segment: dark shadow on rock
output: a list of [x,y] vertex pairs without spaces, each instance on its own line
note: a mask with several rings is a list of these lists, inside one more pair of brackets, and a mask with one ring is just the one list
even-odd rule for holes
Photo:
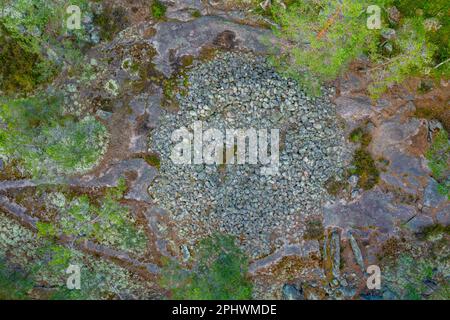
[[213,42],[213,45],[223,49],[230,50],[235,48],[237,43],[236,40],[236,35],[233,31],[227,30],[224,31],[217,36]]

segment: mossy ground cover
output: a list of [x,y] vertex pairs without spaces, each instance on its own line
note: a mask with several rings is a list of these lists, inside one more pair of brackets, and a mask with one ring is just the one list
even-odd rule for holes
[[412,300],[446,300],[450,298],[450,288],[446,279],[449,269],[448,263],[449,253],[448,243],[449,237],[449,228],[442,225],[437,224],[422,229],[420,233],[413,235],[404,235],[397,237],[392,237],[383,243],[377,255],[379,265],[383,272],[382,291],[388,290],[390,295],[388,299]]
[[423,240],[434,241],[440,239],[441,239],[445,236],[450,236],[450,226],[445,226],[441,224],[434,224],[432,225],[427,227],[420,231],[419,235]]
[[310,219],[306,221],[306,229],[304,237],[304,239],[309,240],[315,239],[318,240],[322,240],[324,236],[325,230],[321,220],[319,219]]
[[368,150],[368,147],[372,139],[369,133],[363,127],[358,127],[351,132],[348,138],[353,143],[358,144],[358,146],[354,152],[352,161],[341,179],[331,179],[326,183],[325,188],[327,189],[328,193],[334,196],[338,196],[343,190],[350,191],[350,186],[348,179],[351,175],[356,175],[358,178],[357,186],[364,190],[371,190],[379,181],[380,173],[376,162]]
[[180,265],[171,261],[167,261],[164,267],[161,285],[171,291],[171,298],[176,299],[201,300],[219,299],[220,300],[229,300],[250,299],[252,294],[252,286],[246,274],[248,267],[248,261],[245,255],[236,245],[233,238],[229,236],[217,235],[201,240],[194,254],[194,260],[192,268],[188,270],[183,269]]
[[26,299],[29,291],[31,290],[34,285],[32,281],[23,270],[14,269],[10,266],[4,261],[0,261],[0,300],[19,300]]
[[445,130],[440,130],[435,136],[430,147],[427,151],[425,155],[428,161],[428,165],[432,172],[433,177],[436,179],[439,184],[438,186],[438,190],[442,195],[446,195],[450,200],[450,146],[448,134]]
[[129,22],[127,18],[126,11],[123,7],[114,7],[107,5],[102,12],[94,15],[94,22],[100,29],[100,36],[102,40],[107,41],[112,40],[115,35],[122,30],[125,29]]
[[72,237],[79,242],[86,240],[97,241],[102,244],[113,247],[118,249],[141,254],[146,251],[147,243],[147,239],[143,230],[137,226],[130,212],[128,207],[120,203],[126,189],[125,181],[121,179],[117,187],[107,190],[103,197],[93,200],[84,194],[79,196],[68,197],[63,193],[51,193],[49,199],[49,206],[56,209],[56,214],[52,221],[43,222],[39,222],[37,226],[40,236],[51,239],[63,235]]
[[161,1],[157,0],[153,0],[151,5],[150,8],[151,14],[154,19],[159,20],[163,19],[165,15],[167,9],[166,7]]
[[[100,299],[107,299],[122,298],[121,294],[127,295],[127,292],[137,292],[144,296],[147,289],[145,282],[138,278],[137,279],[129,272],[109,262],[85,254],[75,249],[62,246],[47,238],[41,237],[36,237],[33,233],[16,222],[0,214],[0,227],[2,238],[0,245],[0,297],[6,299],[34,299],[73,300]],[[79,266],[81,273],[81,290],[69,290],[66,286],[67,276],[66,271],[70,264]]]
[[270,14],[280,28],[273,28],[275,35],[290,45],[278,45],[272,61],[276,66],[290,76],[295,78],[312,94],[316,95],[320,93],[320,85],[335,78],[345,70],[349,63],[361,54],[365,48],[371,50],[374,46],[374,31],[366,28],[365,15],[361,14],[369,4],[377,4],[364,1],[333,1],[326,3],[304,0],[288,2],[286,10],[283,6],[275,4],[270,8]]
[[439,0],[435,1],[417,0],[418,1],[406,0],[395,0],[393,3],[399,10],[403,14],[405,19],[417,17],[422,20],[426,31],[426,40],[427,44],[433,47],[433,54],[432,58],[434,66],[430,71],[431,74],[438,77],[448,77],[450,73],[450,65],[448,61],[450,57],[450,22],[449,15],[450,5],[448,1]]
[[379,179],[379,170],[378,170],[375,162],[367,148],[371,141],[371,136],[362,128],[357,128],[351,132],[349,137],[350,141],[360,144],[360,147],[355,151],[349,172],[349,174],[355,174],[359,177],[358,184],[359,187],[365,190],[368,190],[372,188],[378,183]]
[[381,270],[383,270],[383,279],[382,284],[383,290],[388,289],[391,294],[390,299],[415,300],[446,300],[450,299],[450,289],[447,278],[449,270],[448,260],[450,252],[448,245],[450,233],[449,227],[439,224],[434,224],[424,228],[419,233],[399,236],[393,236],[383,243],[377,256]]
[[[69,30],[66,21],[69,15],[66,11],[67,3],[57,0],[18,0],[16,1],[3,1],[0,6],[0,90],[3,94],[0,100],[1,109],[0,114],[3,126],[0,130],[0,150],[2,158],[8,162],[17,161],[22,165],[24,170],[35,177],[78,174],[91,170],[101,158],[107,145],[108,135],[105,126],[92,117],[80,118],[63,112],[66,108],[61,97],[48,97],[48,94],[37,93],[37,88],[42,92],[46,91],[44,86],[48,84],[51,92],[55,91],[50,82],[56,74],[65,69],[74,76],[82,80],[91,76],[85,62],[83,52],[91,43],[84,24],[80,30]],[[70,3],[79,7],[83,17],[91,15],[90,1],[85,0],[75,0]]]
[[[434,285],[435,281],[432,280],[435,276],[436,261],[425,259],[420,259],[418,260],[407,254],[402,254],[397,260],[395,267],[390,267],[386,273],[387,282],[390,289],[396,293],[399,299],[414,300],[421,300],[428,297],[424,295],[428,290],[430,285]],[[432,299],[449,299],[449,290],[448,285],[442,284],[440,290],[434,292]]]
[[348,181],[344,180],[339,180],[335,178],[331,178],[333,179],[328,180],[326,184],[325,183],[325,187],[327,191],[330,195],[337,196],[343,191],[348,189],[349,188],[349,184]]
[[15,99],[8,99],[1,101],[0,117],[5,124],[0,130],[0,154],[9,161],[13,159],[21,160],[26,170],[35,177],[40,177],[60,175],[68,175],[86,172],[92,168],[101,158],[107,145],[108,133],[105,126],[92,117],[77,119],[71,116],[62,115],[62,100],[57,97],[36,96],[31,98]]
[[358,186],[365,190],[371,189],[378,183],[379,177],[379,172],[371,155],[366,149],[362,148],[356,150],[354,156],[352,164],[354,167],[354,169],[350,169],[350,173],[358,175],[359,179],[358,182]]
[[[321,84],[334,79],[347,70],[350,62],[362,55],[368,56],[373,66],[370,70],[372,81],[369,88],[372,98],[377,98],[393,85],[401,83],[410,76],[429,76],[447,79],[450,74],[449,53],[449,43],[448,38],[450,34],[448,12],[450,6],[447,0],[432,1],[394,0],[358,1],[349,0],[324,2],[308,0],[285,1],[286,7],[275,3],[265,12],[279,25],[273,28],[275,34],[281,41],[275,48],[273,62],[276,66],[287,74],[296,78],[312,94],[319,94]],[[374,4],[381,9],[381,28],[370,29],[366,26],[370,15],[366,9]],[[399,12],[398,17],[391,13],[395,5]],[[385,36],[390,33],[394,36]]]
[[[11,1],[7,0],[0,4],[0,62],[0,90],[6,95],[26,95],[33,91],[41,85],[49,83],[63,65],[62,61],[67,58],[64,54],[67,45],[78,50],[84,46],[89,40],[84,29],[78,30],[68,30],[65,20],[67,16],[65,2],[57,0],[48,1],[44,0],[23,0]],[[70,4],[79,6],[83,13],[89,13],[89,2],[85,0],[74,0]],[[55,55],[60,56],[55,60]]]
[[0,22],[0,90],[7,94],[13,94],[19,92],[31,92],[36,86],[49,80],[54,73],[53,68],[50,63],[46,61],[38,49],[33,46],[32,38],[21,36],[10,31]]

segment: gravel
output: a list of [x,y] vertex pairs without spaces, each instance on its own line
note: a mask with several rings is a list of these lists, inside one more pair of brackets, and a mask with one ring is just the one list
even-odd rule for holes
[[[329,89],[325,89],[322,98],[309,98],[300,89],[296,82],[277,74],[264,58],[250,54],[226,52],[205,63],[197,62],[187,73],[190,88],[186,96],[177,95],[180,110],[173,112],[164,109],[158,126],[150,138],[150,151],[160,153],[161,163],[160,174],[148,190],[156,205],[166,210],[174,221],[177,234],[190,247],[203,236],[217,232],[227,233],[239,237],[242,247],[253,259],[269,254],[289,240],[300,241],[304,231],[303,221],[312,215],[321,215],[321,206],[328,196],[323,186],[328,179],[343,173],[344,162],[348,152],[345,148],[345,137],[337,122],[334,107],[328,98],[334,93]],[[192,130],[193,122],[203,120],[203,129],[216,128],[225,133],[226,128],[239,129],[280,129],[280,162],[278,175],[263,175],[260,171],[262,164],[226,165],[175,165],[170,158],[174,144],[171,140],[172,132],[182,127]]]

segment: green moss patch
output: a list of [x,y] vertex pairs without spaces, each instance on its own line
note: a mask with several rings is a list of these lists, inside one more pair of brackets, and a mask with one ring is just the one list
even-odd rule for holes
[[378,183],[379,179],[379,171],[374,160],[371,155],[367,148],[371,142],[371,138],[370,134],[366,132],[363,128],[357,128],[351,132],[349,136],[349,140],[355,143],[359,143],[360,147],[355,151],[351,165],[351,169],[348,170],[347,175],[348,176],[357,174],[359,178],[358,182],[358,186],[364,190],[368,190],[374,187]]
[[46,238],[53,239],[57,236],[64,235],[75,238],[79,241],[90,240],[94,240],[106,245],[123,250],[138,253],[143,253],[146,249],[147,241],[143,230],[137,227],[128,207],[120,203],[127,187],[124,179],[120,179],[117,187],[106,190],[105,196],[93,201],[85,194],[80,196],[70,197],[60,193],[53,194],[49,201],[53,207],[57,207],[58,213],[56,217],[53,221],[41,222],[37,225],[39,236]]
[[196,10],[192,12],[192,17],[197,18],[201,17],[202,16],[200,11]]
[[176,97],[178,93],[179,94],[185,97],[188,93],[189,85],[189,77],[187,73],[192,64],[194,60],[193,56],[188,55],[180,58],[179,65],[178,69],[174,72],[172,76],[168,78],[163,78],[161,82],[165,99],[164,103],[167,107],[177,105]]
[[161,2],[157,0],[154,0],[151,5],[150,9],[152,17],[156,19],[156,20],[160,20],[165,16],[166,10],[167,10],[165,5]]
[[424,228],[420,233],[421,237],[425,240],[435,240],[440,239],[445,235],[450,236],[450,226],[446,226],[439,224],[435,224]]

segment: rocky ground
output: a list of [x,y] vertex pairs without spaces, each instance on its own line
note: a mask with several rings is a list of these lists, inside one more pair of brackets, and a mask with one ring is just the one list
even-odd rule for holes
[[[75,98],[90,106],[92,112],[108,126],[110,141],[102,161],[88,174],[47,180],[15,179],[0,181],[2,234],[0,241],[2,251],[13,254],[14,239],[22,232],[35,241],[36,224],[39,220],[36,208],[21,201],[23,194],[44,186],[65,185],[89,194],[117,185],[120,177],[126,176],[128,188],[125,198],[133,209],[133,215],[144,228],[149,240],[147,252],[137,256],[93,243],[85,243],[76,248],[84,254],[98,256],[121,269],[111,276],[113,280],[119,272],[123,285],[117,290],[122,298],[162,297],[165,293],[156,284],[162,257],[188,259],[195,243],[204,236],[218,231],[237,235],[240,245],[251,258],[250,274],[255,285],[254,298],[327,299],[402,298],[403,274],[396,277],[384,258],[406,253],[418,261],[435,251],[440,258],[427,285],[429,297],[438,291],[437,280],[449,281],[448,234],[424,241],[418,238],[429,227],[450,225],[450,201],[439,193],[424,156],[432,135],[442,124],[415,116],[419,98],[406,87],[393,91],[374,103],[366,95],[367,80],[364,62],[326,89],[322,97],[313,99],[305,95],[294,81],[280,76],[266,61],[264,55],[270,42],[270,31],[262,26],[265,21],[210,1],[161,1],[168,5],[167,21],[155,22],[138,9],[145,6],[137,0],[135,10],[127,8],[130,24],[111,41],[98,44],[87,54],[93,65],[100,64],[103,69],[88,85],[73,84],[80,94]],[[260,165],[174,165],[170,160],[171,132],[184,126],[188,128],[197,120],[202,120],[206,126],[224,130],[228,128],[280,129],[280,167],[277,175],[262,175]],[[372,137],[366,147],[379,171],[379,182],[367,190],[360,185],[360,177],[345,170],[352,165],[352,155],[361,143],[349,141],[350,132],[360,127]],[[381,290],[371,291],[365,287],[368,265],[380,265],[387,278]],[[138,74],[125,66],[124,61],[138,62],[145,66],[145,73]],[[336,180],[346,187],[330,193],[327,183]],[[146,279],[150,284],[146,289],[136,285],[140,280],[134,277]],[[133,283],[133,290],[126,290],[127,283]],[[18,225],[14,228],[8,227],[9,220]],[[61,87],[70,85],[61,79]]]
[[[192,246],[204,234],[211,234],[218,231],[234,235],[242,239],[242,244],[252,259],[267,255],[288,242],[303,238],[305,220],[320,215],[321,204],[326,195],[323,186],[327,180],[343,173],[345,150],[345,140],[337,122],[333,106],[327,98],[310,100],[300,91],[295,83],[279,76],[262,59],[249,54],[241,55],[226,53],[220,55],[210,62],[199,64],[187,72],[189,87],[187,95],[179,97],[179,110],[175,113],[164,111],[160,118],[160,123],[151,137],[150,149],[160,155],[162,159],[158,177],[149,189],[155,204],[166,210],[177,226],[175,233],[188,244]],[[203,131],[213,127],[225,133],[226,129],[267,129],[269,135],[271,129],[280,129],[282,138],[278,172],[272,175],[266,175],[263,170],[267,165],[235,164],[213,165],[192,164],[182,165],[174,164],[170,159],[173,146],[171,139],[172,132],[183,127],[192,129],[194,121],[203,120]]]

